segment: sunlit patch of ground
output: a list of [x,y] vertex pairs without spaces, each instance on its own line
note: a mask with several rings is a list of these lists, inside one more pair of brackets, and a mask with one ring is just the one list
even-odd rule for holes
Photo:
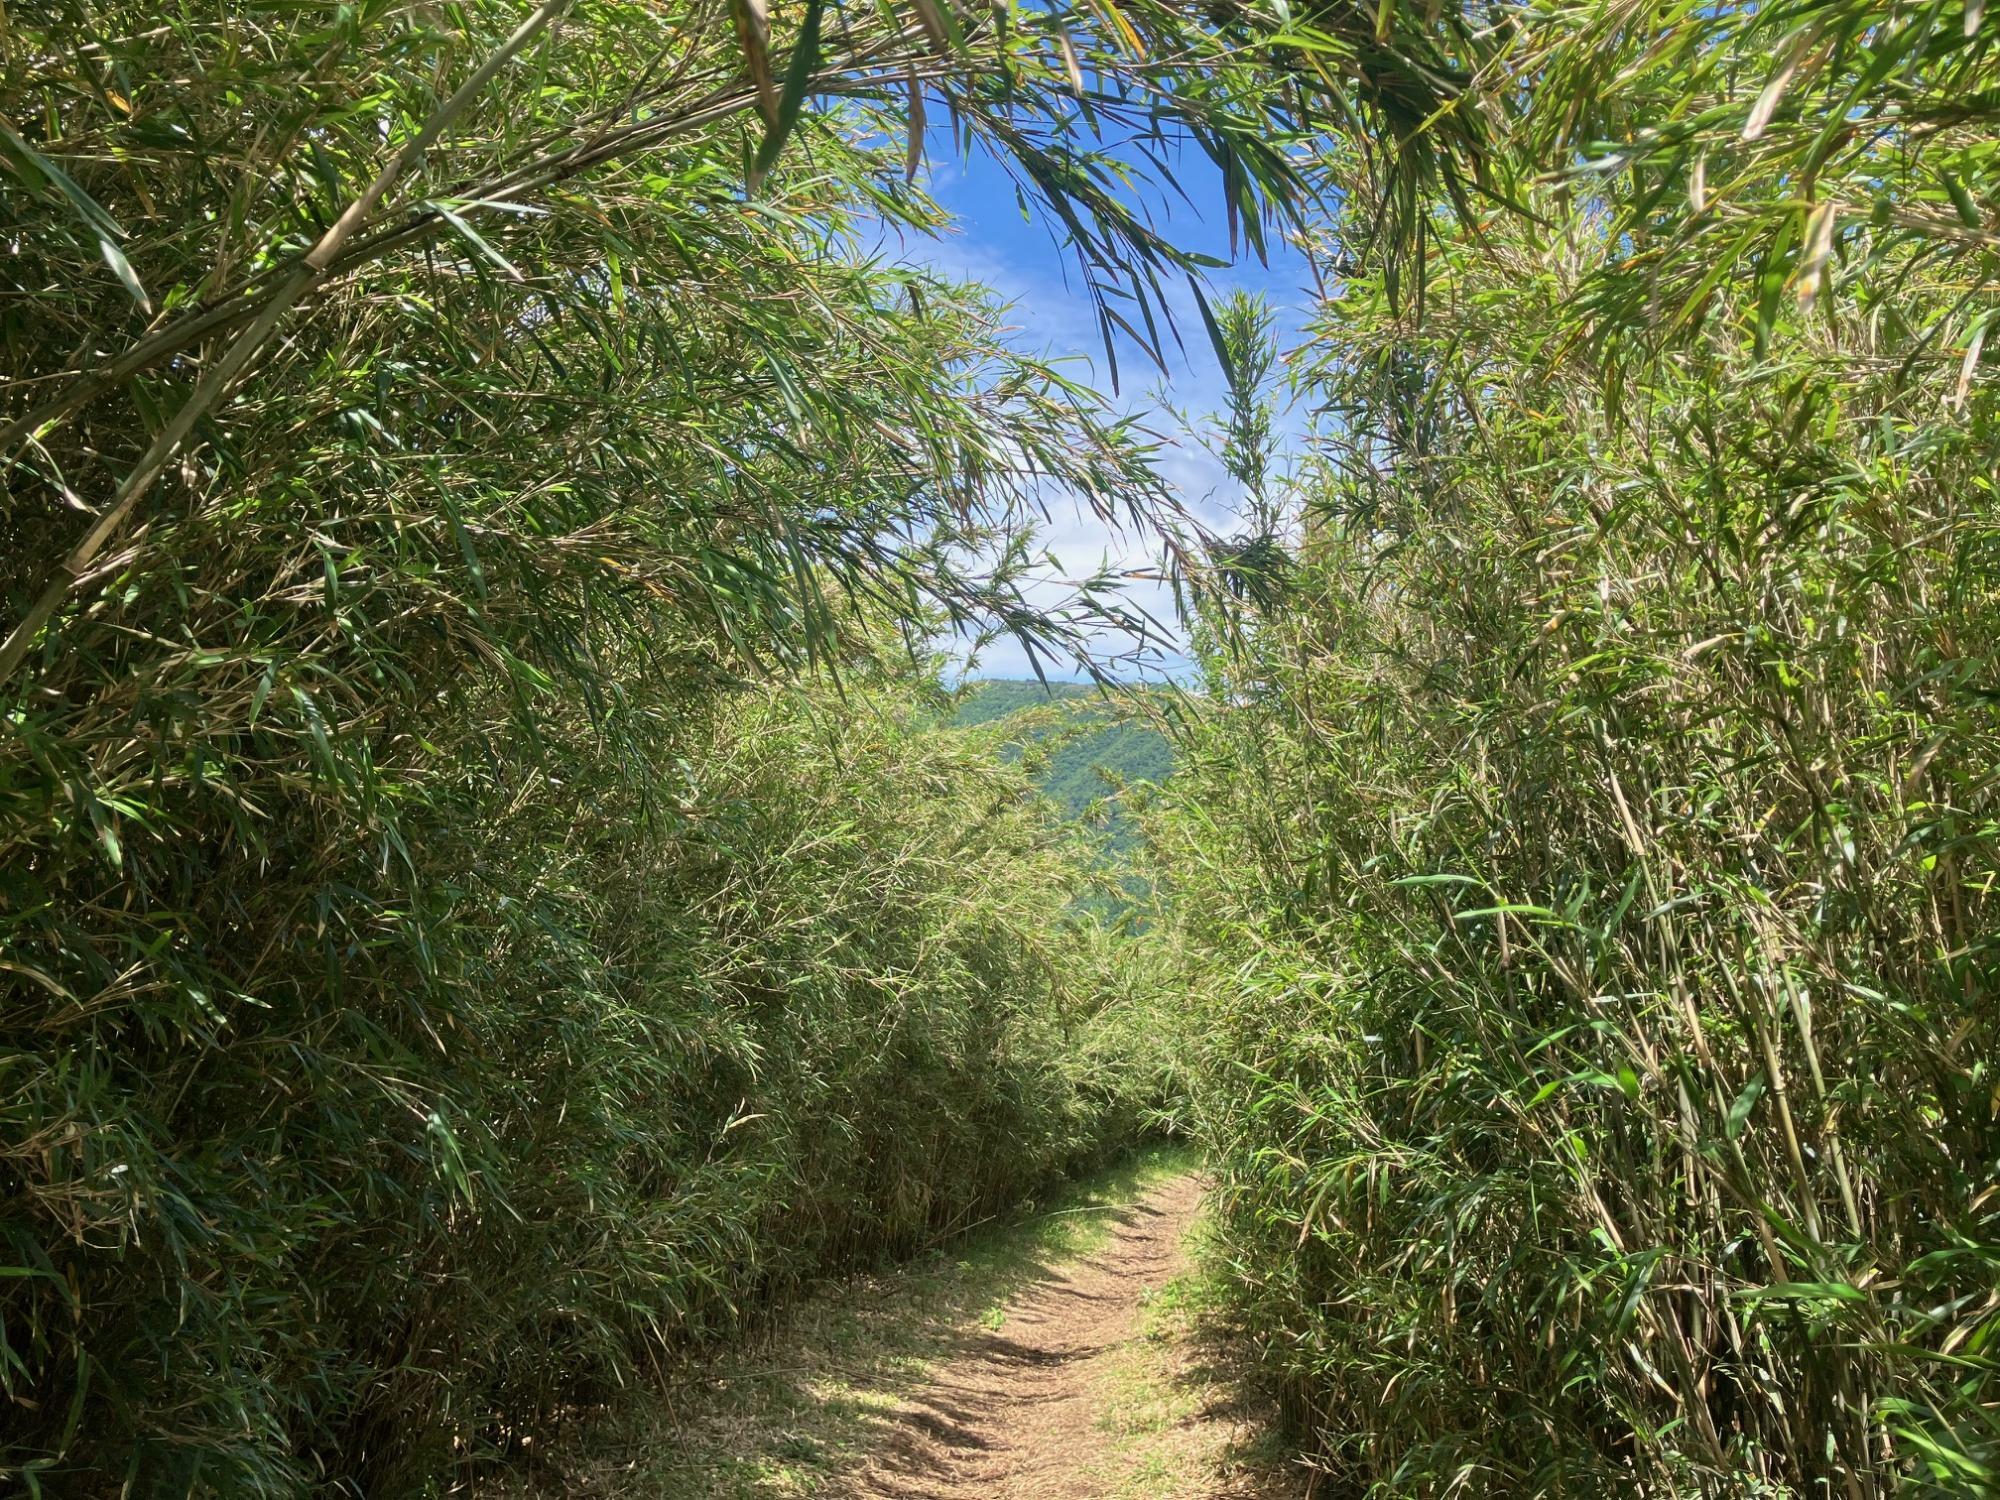
[[606,1500],[764,1500],[808,1496],[900,1500],[967,1495],[1228,1500],[1296,1495],[1275,1461],[1256,1451],[1257,1413],[1243,1405],[1226,1357],[1199,1329],[1202,1293],[1182,1245],[1200,1195],[1190,1156],[1164,1149],[1136,1159],[1005,1225],[989,1226],[905,1268],[830,1285],[709,1366],[700,1381],[613,1427],[602,1421],[526,1477],[482,1488],[489,1499],[558,1495]]

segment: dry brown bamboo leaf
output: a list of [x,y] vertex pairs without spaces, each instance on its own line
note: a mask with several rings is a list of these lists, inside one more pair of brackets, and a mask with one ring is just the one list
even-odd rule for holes
[[1767,83],[1755,102],[1742,130],[1742,139],[1754,142],[1764,134],[1787,89],[1799,71],[1817,33],[1803,30],[1794,40],[1783,61]]
[[906,181],[913,181],[923,160],[926,125],[926,119],[923,86],[913,65],[906,70],[906,79],[909,101],[908,142],[904,164]]
[[768,128],[775,128],[779,117],[779,91],[771,69],[769,52],[770,30],[766,0],[732,0],[732,8],[739,42],[757,91],[759,110]]
[[910,0],[916,13],[920,24],[935,49],[941,52],[949,47],[950,31],[945,22],[943,14],[936,0]]

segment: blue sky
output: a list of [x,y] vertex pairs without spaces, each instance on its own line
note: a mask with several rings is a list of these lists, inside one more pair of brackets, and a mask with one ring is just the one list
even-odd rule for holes
[[[1099,327],[1073,260],[1040,218],[1025,222],[1005,168],[984,156],[962,157],[934,135],[928,170],[932,193],[957,219],[956,231],[938,241],[906,243],[899,258],[988,286],[1011,305],[1012,341],[1036,354],[1068,358],[1067,372],[1109,394],[1111,385]],[[1191,295],[1177,287],[1171,304],[1181,343],[1166,350],[1168,368],[1164,377],[1148,356],[1121,336],[1117,354],[1121,388],[1115,403],[1128,412],[1158,412],[1164,402],[1198,419],[1223,407],[1227,386]],[[1198,149],[1190,148],[1173,167],[1194,209],[1166,188],[1145,194],[1160,230],[1177,244],[1220,258],[1230,257],[1217,172]],[[1067,499],[1055,501],[1042,542],[1068,576],[1088,575],[1106,559],[1120,569],[1148,566],[1158,559],[1151,537],[1114,531]],[[1281,341],[1290,349],[1309,308],[1310,272],[1289,245],[1273,244],[1268,267],[1244,251],[1228,269],[1209,272],[1207,287],[1211,302],[1237,287],[1263,294],[1275,312]],[[1211,453],[1184,437],[1162,456],[1161,469],[1186,506],[1212,529],[1226,530],[1239,499],[1234,486]],[[1032,676],[1021,647],[1007,640],[987,647],[974,671],[983,678]],[[1140,584],[1132,596],[1158,619],[1172,623],[1171,602],[1165,587]],[[1163,411],[1149,426],[1165,435],[1176,429]],[[1053,600],[1062,590],[1051,582],[1044,595]],[[1295,436],[1299,424],[1294,416],[1284,424]],[[1161,665],[1169,672],[1182,663],[1172,658]],[[1048,672],[1073,679],[1078,671]]]

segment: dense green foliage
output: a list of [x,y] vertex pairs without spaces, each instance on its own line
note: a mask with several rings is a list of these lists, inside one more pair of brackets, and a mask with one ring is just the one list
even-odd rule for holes
[[[1364,265],[1375,209],[1367,185],[1327,160],[1344,197],[1322,247],[1351,270],[1299,358],[1304,393],[1329,419],[1292,485],[1269,479],[1267,528],[1217,550],[1207,715],[1188,733],[1161,837],[1168,890],[1210,969],[1191,1017],[1198,1122],[1223,1176],[1224,1254],[1315,1460],[1341,1494],[1988,1495],[2000,1487],[2000,1118],[1996,1118],[2000,579],[2000,401],[1986,329],[1999,311],[1995,122],[1993,21],[1947,6],[1523,10],[1513,63],[1526,159],[1589,175],[1472,222],[1438,206],[1421,307]],[[1259,315],[1233,306],[1224,321],[1253,370]]]
[[1000,346],[986,297],[858,254],[856,216],[923,231],[938,214],[906,177],[900,117],[913,77],[955,106],[961,126],[1051,185],[1093,256],[1152,273],[1179,265],[1051,128],[1072,97],[1056,30],[975,31],[943,49],[888,11],[815,39],[820,10],[786,15],[787,87],[765,99],[770,46],[699,8],[622,4],[60,4],[0,17],[5,497],[0,503],[0,1369],[0,1486],[74,1494],[409,1494],[654,1370],[801,1274],[940,1236],[1135,1128],[1155,1028],[1118,1022],[1134,980],[1070,913],[1087,864],[1018,773],[943,732],[934,685],[876,662],[954,619],[1063,647],[1068,620],[1028,609],[1012,584],[1034,498],[1056,488],[1130,515],[1158,495],[1139,444],[1086,393]]
[[[2000,361],[2000,43],[1981,0],[1697,7],[1164,3],[1021,6],[356,0],[57,0],[0,15],[0,1426],[0,1482],[63,1495],[420,1494],[663,1371],[807,1274],[931,1242],[1181,1107],[1182,1069],[1222,1183],[1222,1247],[1314,1461],[1352,1493],[1841,1495],[2000,1489],[2000,1110],[1996,1110]],[[1196,308],[1236,384],[1220,455],[1247,498],[1239,536],[1161,535],[1196,616],[1206,698],[1026,703],[1012,683],[957,711],[911,641],[1005,631],[1042,656],[1081,651],[1127,614],[1109,577],[1046,609],[1025,596],[1030,528],[1055,492],[1141,527],[1172,513],[1142,426],[1004,341],[991,299],[862,249],[942,222],[917,180],[933,119],[956,149],[992,153],[1064,235],[1106,334],[1158,349],[1164,284],[1206,267],[1151,227],[1177,139],[1217,166],[1232,237],[1262,248],[1279,214],[1331,280],[1295,375],[1323,421],[1296,474],[1276,474],[1269,319],[1248,301]],[[1129,721],[1150,708],[1182,733],[1154,852],[1172,925],[1113,935],[1083,915],[1099,852],[1063,824],[1117,779],[1162,780],[1163,749]],[[1184,1057],[1164,1053],[1159,997],[1187,987]]]
[[1139,1066],[1140,1024],[1121,1009],[1102,941],[1063,916],[1080,883],[1080,857],[1020,776],[931,725],[922,684],[905,675],[865,687],[851,670],[845,696],[748,692],[652,748],[674,772],[649,789],[631,785],[598,735],[584,730],[499,765],[401,833],[426,854],[432,973],[401,966],[387,941],[369,964],[404,987],[372,994],[348,955],[332,997],[322,970],[230,998],[199,1045],[125,1031],[119,1057],[87,1054],[13,1105],[49,1113],[57,1087],[96,1129],[52,1148],[40,1197],[95,1234],[84,1245],[32,1240],[33,1219],[9,1225],[17,1249],[63,1278],[9,1320],[31,1377],[88,1379],[82,1425],[50,1480],[128,1466],[165,1492],[189,1485],[282,1488],[301,1463],[383,1490],[408,1492],[468,1440],[513,1443],[713,1332],[803,1274],[928,1243],[1133,1134],[1158,1080]]

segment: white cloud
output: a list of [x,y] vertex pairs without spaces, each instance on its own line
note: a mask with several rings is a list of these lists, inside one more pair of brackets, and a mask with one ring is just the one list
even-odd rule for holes
[[[1164,375],[1136,346],[1119,348],[1120,391],[1109,400],[1114,411],[1137,417],[1164,440],[1155,464],[1179,504],[1203,529],[1226,534],[1239,520],[1240,488],[1205,444],[1184,431],[1168,409],[1199,424],[1226,405],[1227,387],[1194,298],[1182,284],[1166,287],[1167,310],[1180,342],[1166,335]],[[1071,267],[1068,278],[1013,261],[990,246],[959,232],[935,240],[911,239],[881,247],[891,260],[990,288],[1008,309],[1009,339],[1029,354],[1061,361],[1067,374],[1108,392],[1110,372],[1095,314]],[[1119,573],[1158,571],[1162,550],[1157,536],[1109,525],[1080,503],[1066,497],[1052,500],[1037,545],[1053,559],[1045,577],[1028,590],[1031,603],[1054,610],[1072,592],[1069,581],[1091,576],[1106,568]],[[1171,639],[1145,671],[1121,665],[1115,675],[1153,675],[1185,669],[1170,587],[1163,581],[1130,580],[1122,596],[1165,628]],[[991,678],[1032,676],[1027,654],[1017,642],[1004,639],[984,647],[973,670]],[[1296,328],[1303,319],[1303,301],[1273,299],[1283,328]],[[1242,283],[1218,276],[1205,287],[1212,304]],[[1131,642],[1106,633],[1099,646],[1109,656],[1130,650]],[[1044,663],[1051,676],[1080,676],[1066,663],[1060,674]],[[1286,423],[1284,441],[1296,440],[1296,423]]]

